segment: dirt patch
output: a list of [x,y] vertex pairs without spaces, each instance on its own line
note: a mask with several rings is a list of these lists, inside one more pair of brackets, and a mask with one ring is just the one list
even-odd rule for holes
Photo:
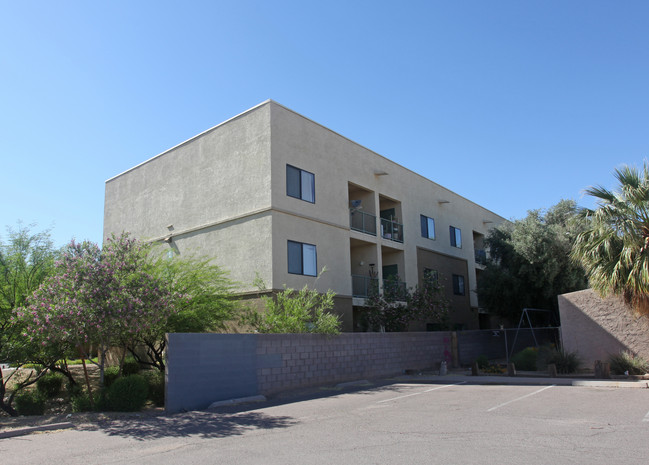
[[[67,378],[63,384],[62,392],[59,396],[47,401],[44,415],[12,417],[0,410],[0,431],[63,422],[70,422],[77,426],[90,425],[118,419],[150,417],[161,415],[165,408],[155,407],[151,404],[142,411],[137,413],[115,412],[83,412],[73,413],[70,401],[70,394],[68,390]],[[99,381],[100,377],[99,368],[94,365],[87,365],[89,381],[95,397],[99,391]],[[73,365],[69,367],[76,382],[86,390],[86,382],[82,365]],[[27,378],[34,371],[31,369],[22,369],[11,380],[16,381]],[[26,388],[30,390],[36,390],[36,384]],[[15,382],[10,382],[10,388]],[[15,400],[13,405],[15,409]]]

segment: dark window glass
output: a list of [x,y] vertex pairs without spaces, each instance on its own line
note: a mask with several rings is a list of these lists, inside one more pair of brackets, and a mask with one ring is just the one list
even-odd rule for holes
[[434,219],[420,214],[421,232],[422,237],[431,239],[435,239],[435,226]]
[[460,248],[462,247],[461,232],[461,230],[452,226],[449,227],[450,236],[450,240],[451,246],[455,247]]
[[287,177],[287,195],[292,197],[301,198],[301,181],[300,170],[289,165],[287,165],[287,169],[286,173]]
[[452,275],[453,285],[453,291],[455,295],[465,295],[465,289],[464,276],[458,275]]
[[302,244],[297,242],[288,241],[288,272],[294,274],[302,274]]
[[293,241],[288,241],[288,272],[292,274],[298,274],[310,276],[317,276],[317,254],[315,245],[302,243]]
[[297,168],[287,164],[286,176],[287,188],[287,195],[296,198],[304,200],[313,203],[315,202],[315,183],[314,174]]

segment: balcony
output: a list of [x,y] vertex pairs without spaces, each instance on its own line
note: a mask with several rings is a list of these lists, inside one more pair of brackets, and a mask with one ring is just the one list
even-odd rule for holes
[[350,210],[350,229],[371,235],[376,236],[376,216],[368,213],[356,210]]
[[487,258],[486,251],[483,249],[475,249],[475,260],[476,264],[482,265],[485,266],[487,265]]
[[403,243],[403,225],[394,221],[389,220],[381,218],[381,237],[385,239],[391,240],[397,242]]
[[367,276],[359,275],[352,275],[352,296],[360,298],[367,298],[373,290],[375,293],[378,289],[378,279]]

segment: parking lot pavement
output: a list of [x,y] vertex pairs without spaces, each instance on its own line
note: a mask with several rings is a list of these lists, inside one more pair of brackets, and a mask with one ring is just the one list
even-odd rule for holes
[[164,464],[168,463],[273,464],[312,464],[353,463],[357,465],[382,463],[511,464],[583,463],[588,464],[637,463],[645,460],[649,450],[649,390],[549,385],[475,385],[460,379],[447,382],[395,382],[346,391],[320,390],[321,394],[206,412],[192,412],[146,421],[129,420],[104,424],[82,430],[40,434],[0,441],[2,464],[33,463],[97,464],[102,463]]

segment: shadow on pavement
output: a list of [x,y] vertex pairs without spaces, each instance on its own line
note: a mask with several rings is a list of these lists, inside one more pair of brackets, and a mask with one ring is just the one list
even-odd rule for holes
[[298,423],[293,418],[284,416],[272,416],[257,412],[250,412],[235,414],[227,414],[205,411],[193,411],[172,415],[160,416],[120,418],[103,420],[92,424],[79,425],[75,428],[80,431],[98,431],[113,436],[127,437],[139,440],[144,440],[174,437],[184,437],[195,436],[203,438],[219,438],[240,435],[248,431],[259,429],[287,428]]

